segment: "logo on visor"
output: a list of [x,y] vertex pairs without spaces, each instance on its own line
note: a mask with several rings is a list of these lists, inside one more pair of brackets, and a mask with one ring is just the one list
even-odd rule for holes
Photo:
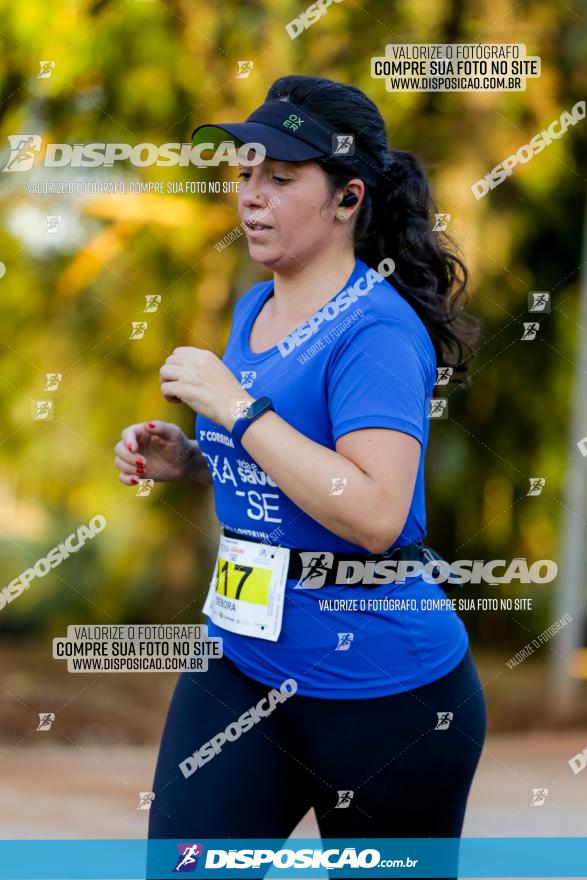
[[293,131],[297,131],[299,127],[303,124],[304,120],[298,116],[294,114],[290,114],[287,119],[282,123],[284,127],[291,129]]

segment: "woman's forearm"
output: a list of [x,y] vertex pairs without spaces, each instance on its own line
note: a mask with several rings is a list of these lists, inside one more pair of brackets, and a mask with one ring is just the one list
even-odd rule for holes
[[[346,540],[371,550],[381,544],[380,516],[377,507],[377,488],[372,478],[344,456],[313,441],[295,429],[272,410],[263,414],[248,427],[241,440],[245,449],[290,499],[310,516],[328,529]],[[332,494],[338,485],[342,490],[340,494]]]

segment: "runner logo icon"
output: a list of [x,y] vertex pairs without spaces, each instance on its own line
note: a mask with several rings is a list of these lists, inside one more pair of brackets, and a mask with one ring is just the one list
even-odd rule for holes
[[177,844],[178,850],[178,862],[174,869],[174,872],[190,872],[194,871],[198,863],[198,859],[203,853],[203,845],[199,843],[183,843]]
[[352,798],[354,797],[354,791],[350,790],[343,790],[338,792],[338,801],[335,807],[336,809],[347,808],[350,806]]
[[294,589],[316,589],[322,587],[325,583],[327,571],[332,568],[334,560],[334,554],[330,552],[317,553],[316,551],[305,551],[300,553],[303,566],[303,571]]
[[26,171],[32,168],[37,154],[41,148],[42,140],[39,135],[8,135],[8,139],[10,144],[11,153],[2,171]]

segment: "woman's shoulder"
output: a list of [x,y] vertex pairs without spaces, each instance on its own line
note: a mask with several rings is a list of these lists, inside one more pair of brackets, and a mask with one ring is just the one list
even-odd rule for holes
[[393,346],[394,340],[413,346],[436,372],[436,353],[428,330],[413,306],[405,299],[388,279],[380,275],[374,284],[366,286],[366,293],[359,297],[354,307],[353,321],[348,321],[348,327],[339,337],[339,346],[343,348],[359,344],[368,345],[371,341],[382,346]]
[[398,290],[388,278],[381,276],[379,281],[374,285],[370,296],[366,298],[369,302],[366,302],[367,309],[373,317],[378,318],[383,321],[393,322],[411,327],[415,333],[428,335],[428,331],[415,309],[410,303]]

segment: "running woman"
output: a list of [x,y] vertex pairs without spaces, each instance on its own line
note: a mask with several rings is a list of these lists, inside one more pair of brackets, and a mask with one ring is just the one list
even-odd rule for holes
[[243,122],[198,126],[193,143],[211,142],[212,135],[247,147],[240,163],[238,205],[251,259],[273,272],[272,280],[254,284],[237,302],[224,358],[197,347],[178,347],[159,371],[164,399],[187,404],[197,415],[193,440],[173,424],[157,421],[126,427],[115,450],[122,483],[132,484],[140,476],[163,480],[211,478],[222,535],[205,607],[210,636],[223,638],[223,659],[210,661],[206,672],[180,673],[162,735],[149,822],[151,839],[258,838],[285,839],[312,806],[323,838],[460,837],[468,795],[486,735],[486,704],[463,622],[452,609],[419,611],[420,600],[447,598],[440,585],[415,573],[400,582],[363,582],[351,562],[390,559],[426,536],[424,466],[437,367],[453,366],[456,379],[465,375],[477,333],[461,310],[467,270],[430,222],[434,209],[422,164],[413,154],[389,147],[381,112],[360,89],[324,78],[286,75],[271,86],[264,103]]

